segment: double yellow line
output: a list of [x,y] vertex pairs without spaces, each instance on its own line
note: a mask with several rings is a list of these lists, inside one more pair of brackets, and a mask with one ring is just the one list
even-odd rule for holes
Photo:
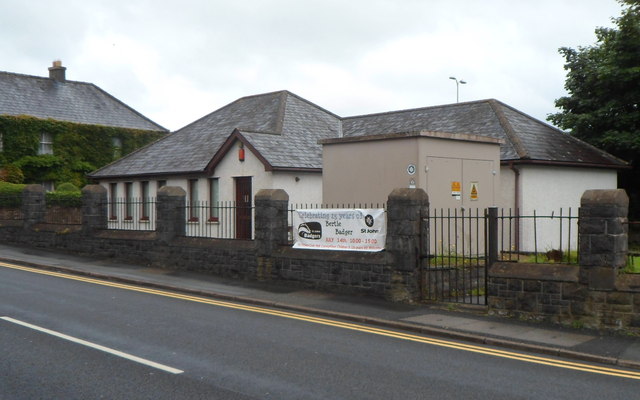
[[574,362],[507,351],[451,341],[426,337],[402,332],[362,325],[267,308],[247,305],[188,295],[161,290],[130,285],[63,273],[27,267],[8,263],[0,262],[0,267],[4,267],[34,273],[122,289],[222,307],[269,315],[356,331],[404,340],[499,357],[561,368],[632,379],[640,380],[640,372],[604,367],[578,362]]

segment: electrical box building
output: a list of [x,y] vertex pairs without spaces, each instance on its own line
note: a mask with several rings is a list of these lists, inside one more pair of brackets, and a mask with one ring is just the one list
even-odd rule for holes
[[399,187],[422,188],[429,194],[430,208],[482,208],[500,205],[500,139],[471,135],[421,131],[408,133],[328,139],[321,141],[323,148],[323,204],[333,204],[384,203],[392,190]]

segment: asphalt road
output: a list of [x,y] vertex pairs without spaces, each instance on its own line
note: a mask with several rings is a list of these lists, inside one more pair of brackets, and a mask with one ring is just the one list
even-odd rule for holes
[[[557,366],[555,359],[545,358],[534,363],[518,360],[520,356],[532,361],[530,356],[368,327],[297,314],[113,284],[99,284],[87,278],[68,278],[0,267],[0,399],[385,399],[564,399],[587,398],[630,399],[639,394],[640,374],[636,373],[628,377],[613,376],[617,370],[606,367],[598,373]],[[573,362],[571,368],[591,369],[590,365]]]

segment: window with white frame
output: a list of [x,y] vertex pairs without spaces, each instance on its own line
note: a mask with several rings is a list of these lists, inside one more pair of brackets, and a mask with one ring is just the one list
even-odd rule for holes
[[109,194],[110,198],[109,203],[110,204],[109,211],[110,216],[108,217],[112,220],[117,220],[117,183],[110,183],[109,186]]
[[189,209],[189,222],[195,222],[199,221],[198,204],[198,179],[190,179],[188,182]]
[[40,143],[38,151],[39,156],[40,155],[53,154],[53,137],[50,133],[42,132],[40,138]]
[[122,155],[122,139],[118,137],[113,137],[112,140],[112,144],[114,151],[114,159],[119,159]]
[[41,184],[46,192],[52,192],[55,190],[55,186],[53,181],[45,181],[41,183]]
[[208,222],[219,222],[219,182],[218,178],[209,178],[209,217]]
[[126,214],[125,216],[125,220],[133,220],[133,216],[134,212],[133,207],[133,183],[131,182],[126,182],[125,185],[125,210]]
[[4,148],[3,137],[3,133],[0,132],[0,153],[3,152]]
[[140,208],[141,214],[140,219],[144,221],[148,221],[150,214],[150,208],[149,185],[149,181],[140,181],[141,204],[141,210]]

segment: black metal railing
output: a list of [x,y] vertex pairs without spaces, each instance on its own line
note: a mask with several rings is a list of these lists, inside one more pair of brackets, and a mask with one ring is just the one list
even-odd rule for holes
[[82,225],[82,207],[74,207],[59,205],[53,205],[47,204],[46,211],[43,222],[47,224],[64,225]]
[[499,210],[498,219],[498,242],[499,259],[505,261],[527,262],[534,263],[559,263],[578,264],[578,212],[570,208],[566,209],[561,209],[556,212],[540,215],[534,210],[532,215],[521,215],[516,211],[510,209],[504,210]]
[[429,216],[423,223],[429,223],[429,240],[423,240],[429,248],[423,252],[424,261],[422,265],[423,277],[423,299],[476,304],[486,304],[486,276],[487,268],[493,261],[501,261],[539,263],[557,263],[576,264],[578,260],[578,213],[570,209],[564,209],[544,215],[539,215],[535,211],[530,215],[520,215],[512,210],[491,209],[442,209],[430,210]]
[[22,199],[21,195],[2,195],[0,198],[0,221],[18,221],[23,220],[23,215],[21,207],[22,203]]
[[628,230],[627,228],[628,236],[628,244],[627,265],[624,272],[631,273],[640,273],[640,221],[627,221]]
[[197,201],[195,202],[188,202],[184,207],[184,214],[187,222],[186,229],[186,236],[191,237],[201,237],[223,239],[241,239],[246,240],[253,239],[254,235],[252,227],[254,219],[255,207],[238,206],[236,202],[230,201],[224,201],[211,204],[206,201]]
[[423,274],[422,278],[423,296],[424,300],[432,300],[476,304],[484,304],[486,291],[486,244],[487,220],[484,209],[435,209],[430,211],[427,221],[422,221],[429,224],[429,239],[422,242],[428,245],[428,249],[423,249],[424,260],[422,266]]
[[108,223],[108,229],[119,230],[129,230],[154,231],[156,226],[156,198],[118,198],[103,205],[107,207]]

